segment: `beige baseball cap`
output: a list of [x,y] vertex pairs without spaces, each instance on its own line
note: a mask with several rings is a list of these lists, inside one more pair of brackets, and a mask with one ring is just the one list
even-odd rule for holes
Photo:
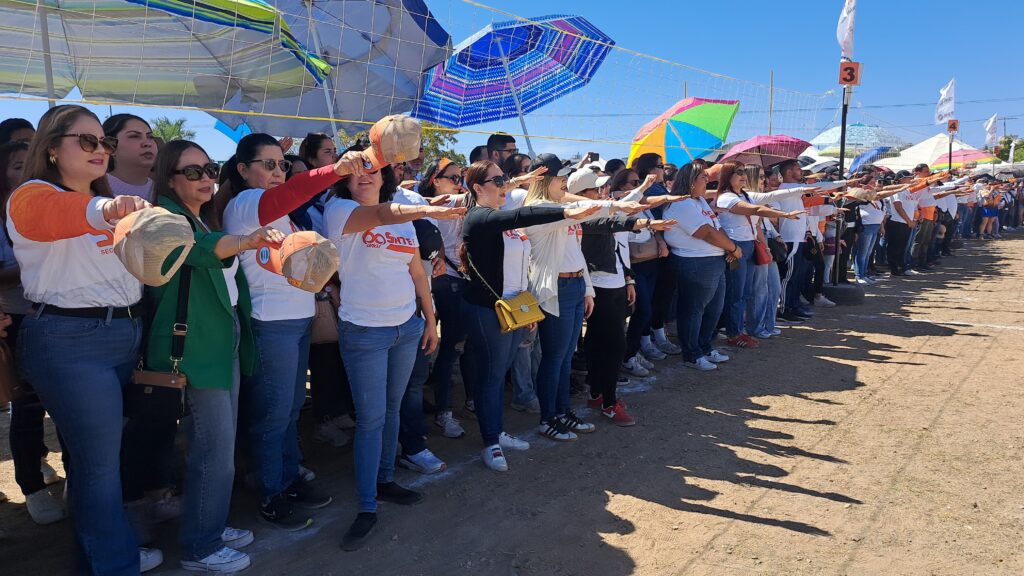
[[279,246],[264,242],[257,247],[256,260],[259,265],[272,272],[285,276],[291,285],[303,290],[315,293],[321,291],[339,267],[340,260],[334,244],[314,231],[302,231],[289,234]]
[[373,159],[374,169],[378,169],[388,164],[400,163],[416,159],[420,154],[422,128],[418,121],[408,116],[402,115],[391,115],[383,118],[375,123],[369,130],[370,148],[365,152]]
[[150,207],[132,213],[119,221],[114,230],[114,253],[130,273],[146,285],[159,286],[166,284],[182,266],[188,254],[195,243],[194,232],[185,216],[174,214],[161,207]]

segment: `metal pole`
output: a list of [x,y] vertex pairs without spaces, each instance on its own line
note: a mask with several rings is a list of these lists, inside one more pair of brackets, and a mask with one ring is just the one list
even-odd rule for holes
[[[839,172],[840,178],[845,178],[845,156],[848,110],[851,97],[852,91],[850,86],[844,86],[841,122],[840,148],[839,159]],[[845,218],[843,212],[837,211],[835,221],[835,242],[834,257],[831,277],[832,285],[837,287],[840,274],[839,265],[841,248],[840,244],[841,238],[845,230]]]
[[529,154],[532,160],[536,157],[530,137],[528,133],[521,104],[518,93],[514,86],[510,71],[509,63],[499,38],[497,43],[501,56],[502,63],[506,74],[506,78],[514,101],[527,146]]
[[[337,147],[341,147],[342,143],[340,138],[339,131],[334,115],[334,105],[332,96],[333,90],[330,74],[329,72],[322,84],[323,92],[334,138],[334,142]],[[324,57],[318,32],[317,23],[312,14],[313,0],[306,0],[308,19],[308,25],[311,32],[315,50],[318,56],[322,58]]]
[[954,132],[949,132],[948,165],[948,170],[952,170],[953,168],[952,156],[953,152],[953,142]]
[[44,70],[47,90],[48,107],[51,108],[55,107],[56,103],[51,55],[50,39],[48,29],[48,11],[44,0],[37,0],[38,15],[39,15],[43,49]]
[[768,115],[768,136],[772,135],[773,121],[773,96],[774,76],[774,72],[772,69],[770,72],[769,96]]
[[687,81],[683,80],[683,93],[684,99],[688,97],[688,94]]

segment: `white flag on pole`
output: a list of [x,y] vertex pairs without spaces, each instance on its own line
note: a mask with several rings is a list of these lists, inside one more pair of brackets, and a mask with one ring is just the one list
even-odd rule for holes
[[998,142],[997,129],[997,113],[987,120],[984,126],[985,127],[986,135],[985,145],[989,147],[996,146]]
[[935,123],[940,124],[944,123],[948,120],[955,118],[955,114],[954,110],[955,104],[955,77],[940,91],[940,98],[935,111]]
[[839,18],[837,29],[837,39],[841,50],[841,54],[844,59],[852,60],[853,56],[854,25],[855,21],[856,0],[846,0]]
[[1011,147],[1009,153],[1008,160],[1011,164],[1014,163],[1015,148],[1016,144],[1016,140],[1015,140],[1011,143]]

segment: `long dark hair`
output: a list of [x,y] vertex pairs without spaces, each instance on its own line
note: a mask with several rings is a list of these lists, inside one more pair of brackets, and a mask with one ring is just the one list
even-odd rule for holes
[[[391,201],[400,183],[391,165],[387,165],[380,170],[382,178],[382,185],[379,192],[379,202],[383,203]],[[352,199],[351,192],[347,186],[352,176],[346,176],[333,185],[331,191],[333,195],[345,199]],[[362,151],[367,148],[362,143],[356,143],[344,151],[343,154],[352,151]]]
[[[117,138],[120,132],[124,129],[126,124],[132,120],[137,120],[149,127],[149,123],[141,117],[132,114],[124,113],[113,115],[106,119],[102,124],[103,131],[106,136]],[[111,155],[108,164],[108,173],[115,171],[115,164],[116,160],[115,155]]]
[[[99,123],[99,118],[91,111],[79,105],[61,105],[50,109],[41,117],[36,135],[30,143],[24,171],[23,181],[38,179],[54,184],[61,184],[61,175],[57,165],[50,162],[50,149],[58,147],[63,136],[80,117],[89,117]],[[94,195],[112,198],[113,194],[105,175],[91,182],[90,190]]]
[[242,138],[237,145],[234,160],[228,174],[233,189],[235,194],[250,188],[238,169],[238,164],[247,164],[253,160],[258,156],[261,149],[268,146],[279,147],[278,140],[269,134],[261,133],[253,133]]
[[[154,169],[154,195],[167,197],[183,208],[187,208],[177,193],[170,186],[170,182],[173,177],[182,154],[189,149],[197,149],[209,158],[209,156],[201,146],[194,142],[186,140],[175,140],[166,144],[164,148],[158,156]],[[199,217],[212,229],[218,230],[222,227],[220,220],[217,216],[215,208],[215,201],[211,200],[201,205]]]
[[691,196],[692,185],[700,175],[705,172],[704,163],[692,162],[683,166],[679,171],[675,179],[670,194],[677,196]]
[[633,163],[632,167],[637,173],[641,180],[645,179],[647,175],[653,171],[661,162],[661,156],[656,153],[645,153],[636,158]]
[[518,153],[507,157],[501,166],[504,173],[511,178],[524,174],[527,171],[522,168],[523,160],[529,160],[529,156]]
[[[0,210],[2,210],[11,192],[13,192],[14,188],[8,189],[6,178],[6,172],[7,168],[15,154],[29,149],[29,143],[26,141],[12,141],[0,146]],[[15,187],[21,183],[15,183]],[[25,181],[23,177],[21,181]]]
[[721,164],[721,169],[718,180],[718,188],[719,193],[727,192],[731,192],[739,195],[742,191],[740,190],[733,190],[731,186],[731,178],[738,173],[743,173],[745,176],[744,168],[744,164],[736,161],[726,161]]
[[9,118],[0,122],[0,145],[10,142],[13,133],[19,130],[28,129],[36,130],[35,129],[29,120],[21,118]]
[[300,145],[298,155],[310,170],[314,168],[313,160],[316,156],[324,141],[330,141],[331,137],[323,133],[308,133]]
[[609,183],[609,189],[611,193],[628,190],[627,189],[631,190],[633,188],[627,188],[627,182],[630,174],[636,174],[635,170],[631,168],[624,168],[615,173],[615,174],[611,179]]

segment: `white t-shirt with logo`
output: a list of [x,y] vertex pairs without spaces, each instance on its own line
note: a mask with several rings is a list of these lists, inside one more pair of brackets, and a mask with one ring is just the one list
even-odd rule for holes
[[683,257],[698,257],[721,256],[725,254],[724,250],[705,241],[697,239],[692,236],[698,229],[705,225],[710,225],[716,229],[721,229],[718,218],[704,198],[690,198],[683,201],[671,204],[664,212],[664,218],[677,220],[677,224],[665,232],[665,240],[673,254]]
[[502,207],[503,210],[512,210],[520,208],[524,205],[528,192],[528,191],[519,187],[508,192],[504,203]]
[[340,300],[339,319],[362,327],[388,327],[402,325],[416,313],[416,297],[415,286],[408,266],[414,258],[418,258],[418,243],[415,229],[411,222],[381,226],[351,234],[342,234],[348,219],[359,204],[352,200],[335,198],[328,203],[324,214],[325,227],[338,250],[339,258]]
[[528,289],[528,271],[531,247],[528,237],[519,229],[503,231],[502,236],[504,250],[502,298],[511,298]]
[[862,223],[865,225],[881,224],[884,217],[884,213],[881,207],[876,205],[877,202],[870,202],[859,207]]
[[583,233],[581,224],[575,223],[565,229],[565,233],[569,236],[568,241],[565,245],[565,249],[559,270],[560,273],[573,273],[582,271],[587,266],[586,261],[581,248],[581,242]]
[[893,221],[909,224],[902,217],[895,207],[895,202],[900,202],[904,211],[908,217],[913,218],[920,200],[921,192],[912,192],[908,190],[903,190],[893,197],[893,205],[890,216]]
[[756,216],[746,216],[732,213],[728,211],[738,203],[745,200],[733,192],[726,192],[719,195],[716,202],[717,208],[724,210],[718,214],[722,230],[732,239],[736,241],[751,241],[755,239],[753,226],[757,226]]
[[[315,295],[290,285],[283,275],[274,273],[262,267],[256,259],[269,259],[269,249],[264,248],[242,252],[238,257],[249,286],[252,304],[252,317],[261,321],[268,321],[310,318],[315,314]],[[249,235],[261,227],[259,219],[259,201],[265,190],[261,189],[249,189],[240,193],[228,203],[224,215],[224,230],[233,235]],[[287,235],[300,230],[286,215],[268,224]]]

